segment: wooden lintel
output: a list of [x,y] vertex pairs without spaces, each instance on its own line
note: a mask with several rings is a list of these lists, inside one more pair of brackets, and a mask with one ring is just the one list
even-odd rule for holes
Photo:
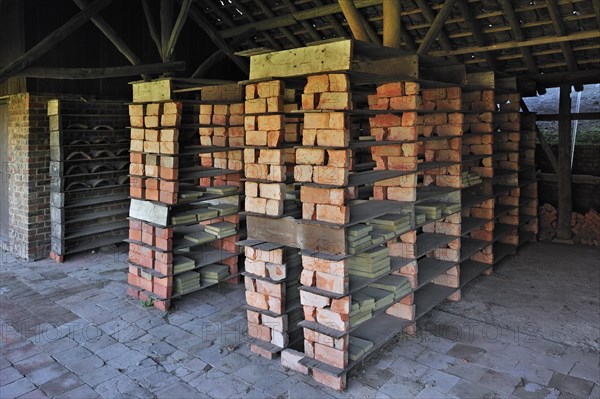
[[18,76],[47,79],[81,80],[84,79],[98,79],[122,77],[180,71],[185,70],[185,62],[181,61],[177,62],[133,65],[129,65],[116,67],[96,68],[61,68],[39,67],[30,67],[19,72]]
[[24,54],[1,69],[0,70],[0,83],[19,72],[37,60],[43,55],[54,48],[60,42],[88,21],[92,17],[96,15],[113,1],[111,0],[96,0],[70,19],[59,28],[45,37],[45,38]]
[[456,65],[441,65],[438,67],[434,67],[420,68],[419,74],[421,79],[433,81],[436,81],[454,84],[460,86],[464,86],[466,79],[466,71],[464,65],[458,64]]
[[345,40],[327,44],[280,51],[252,56],[250,59],[250,80],[278,77],[288,77],[350,70],[352,58],[352,40]]
[[425,37],[421,43],[417,52],[419,54],[427,54],[438,37],[446,21],[450,15],[453,8],[457,0],[446,0],[437,15],[431,26],[427,32]]
[[549,87],[557,87],[563,84],[591,84],[600,82],[600,69],[591,69],[587,70],[571,71],[553,73],[522,75],[517,76],[518,80],[531,80],[536,82],[539,86],[548,88]]
[[483,71],[481,72],[474,72],[466,74],[465,88],[468,90],[495,90],[495,75],[493,71]]
[[500,91],[517,93],[518,92],[518,88],[517,81],[516,77],[500,77],[496,76],[495,87],[495,89]]

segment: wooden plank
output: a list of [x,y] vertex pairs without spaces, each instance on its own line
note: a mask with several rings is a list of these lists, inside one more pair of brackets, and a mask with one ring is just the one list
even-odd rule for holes
[[350,70],[352,57],[352,40],[346,40],[333,43],[293,49],[252,56],[250,60],[250,80],[276,77],[288,77],[340,71]]
[[494,72],[490,71],[485,71],[483,72],[477,72],[467,73],[466,76],[465,87],[462,89],[466,91],[477,90],[494,90],[495,86],[495,77]]
[[181,4],[180,12],[179,13],[164,49],[163,60],[165,62],[171,61],[175,48],[176,44],[187,19],[192,0],[183,0]]
[[220,85],[206,86],[201,88],[201,99],[204,101],[219,101],[235,103],[236,102],[244,102],[244,88],[242,85],[234,84],[229,84],[227,85]]
[[86,7],[60,27],[53,32],[49,34],[42,40],[24,54],[0,69],[0,83],[19,72],[37,60],[43,55],[54,48],[55,46],[83,25],[92,17],[96,15],[113,1],[111,0],[96,0],[94,3]]
[[166,226],[169,224],[168,218],[169,208],[166,206],[162,206],[149,201],[135,199],[131,199],[129,216],[134,218],[153,223],[157,225]]
[[290,218],[277,218],[279,219],[258,216],[254,215],[246,215],[247,237],[251,239],[263,240],[268,242],[280,244],[292,247],[298,248],[297,239],[297,224],[295,220]]
[[309,224],[299,223],[297,226],[297,246],[298,248],[333,254],[346,254],[345,230],[342,228],[335,228],[313,224]]
[[365,59],[353,61],[352,66],[353,73],[366,73],[384,76],[391,76],[398,81],[406,80],[407,81],[413,81],[419,79],[419,57],[416,55],[404,55],[386,59],[379,60]]
[[[571,120],[600,120],[600,112],[582,112],[580,113],[571,113]],[[560,120],[560,114],[536,114],[536,121],[556,121]]]
[[[435,15],[431,6],[430,3],[424,0],[415,0],[423,17],[427,23],[431,26],[435,19]],[[445,50],[449,51],[453,50],[453,45],[449,38],[444,29],[442,29],[439,34],[438,38],[440,46]],[[448,58],[455,62],[460,62],[461,60],[454,56],[451,56]],[[418,50],[417,46],[413,41],[414,47],[412,51],[416,52]],[[436,10],[440,8],[442,3],[435,6]],[[407,29],[406,33],[412,38]]]
[[457,290],[456,288],[447,287],[430,283],[415,292],[416,315],[416,319],[418,319],[443,302],[443,301]]
[[160,0],[160,22],[161,30],[160,28],[161,38],[161,58],[165,63],[167,60],[165,57],[166,51],[171,33],[173,29],[174,4],[176,4],[171,0]]
[[[503,10],[504,17],[508,22],[514,37],[518,42],[522,42],[526,40],[521,28],[521,23],[514,10],[513,2],[509,0],[498,0]],[[530,49],[527,47],[520,47],[519,49],[523,55],[523,59],[528,68],[531,73],[539,73],[539,70]]]
[[[464,18],[466,26],[467,26],[472,34],[473,38],[478,46],[486,46],[486,41],[483,34],[482,29],[479,25],[474,15],[474,14],[466,0],[458,0],[457,6],[459,7],[460,12]],[[490,68],[494,70],[498,69],[497,61],[491,52],[485,51],[483,55]]]
[[557,237],[561,239],[570,239],[572,235],[571,226],[572,198],[570,152],[571,140],[571,99],[570,97],[571,85],[561,85],[560,89],[559,106],[559,115],[560,113],[559,128],[558,159],[558,201],[559,199],[558,211]]
[[163,101],[172,99],[172,81],[169,79],[162,79],[149,82],[144,82],[140,81],[132,83],[133,97],[133,102],[136,103],[160,101]]

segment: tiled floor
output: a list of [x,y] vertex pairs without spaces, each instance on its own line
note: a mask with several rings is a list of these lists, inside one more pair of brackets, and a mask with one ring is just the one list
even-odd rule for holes
[[599,252],[593,249],[568,247],[546,244],[530,244],[517,257],[510,259],[492,276],[478,278],[463,290],[462,302],[445,304],[420,321],[417,337],[399,337],[350,377],[347,392],[339,393],[320,386],[308,377],[283,369],[278,361],[267,361],[250,352],[245,342],[245,315],[240,307],[244,293],[243,288],[226,285],[194,294],[178,302],[176,310],[167,314],[143,306],[125,295],[126,283],[125,253],[118,251],[77,256],[60,265],[49,260],[32,263],[20,262],[4,253],[0,270],[0,399],[17,397],[104,398],[271,397],[284,398],[351,397],[438,398],[443,397],[600,398],[599,319]]

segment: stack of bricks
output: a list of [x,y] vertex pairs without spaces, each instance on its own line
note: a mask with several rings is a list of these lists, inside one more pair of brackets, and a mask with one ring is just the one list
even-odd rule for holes
[[[129,265],[128,284],[128,294],[145,302],[152,302],[154,306],[161,310],[165,311],[171,306],[168,298],[172,296],[173,282],[172,274],[173,270],[173,228],[160,228],[139,220],[131,219],[129,223],[129,250],[128,259]],[[157,298],[163,298],[166,300],[153,300]]]
[[286,122],[284,112],[284,95],[286,91],[284,82],[278,80],[246,85],[245,95],[246,95],[244,124],[245,134],[244,164],[245,184],[245,210],[250,213],[278,217],[283,216],[286,196],[286,185],[287,175],[286,160],[291,161],[289,151],[279,147],[283,144],[285,137]]
[[[472,156],[473,160],[463,163],[463,172],[469,172],[484,178],[481,184],[463,190],[463,202],[468,201],[471,195],[480,195],[488,199],[463,206],[462,216],[466,218],[470,217],[487,220],[488,221],[467,234],[466,239],[462,240],[463,257],[490,265],[486,272],[487,274],[491,273],[493,261],[493,247],[491,243],[493,239],[495,198],[493,198],[493,188],[491,178],[493,178],[493,164],[492,160],[493,148],[493,123],[495,104],[494,90],[476,90],[474,91],[463,92],[463,109],[468,112],[464,114],[464,132],[462,140],[462,148],[463,158]],[[490,243],[482,248],[481,241]]]
[[[423,105],[424,111],[440,111],[435,113],[428,113],[423,116],[423,137],[428,138],[438,137],[438,139],[424,141],[422,150],[425,156],[425,162],[443,163],[438,165],[434,164],[430,170],[424,170],[423,187],[430,188],[455,188],[456,190],[436,198],[435,202],[441,202],[447,204],[460,204],[461,197],[460,190],[462,183],[462,135],[463,129],[462,92],[460,87],[422,89]],[[423,232],[456,237],[442,246],[434,249],[433,253],[428,257],[442,261],[453,262],[455,265],[434,279],[434,284],[458,289],[447,299],[456,301],[460,300],[461,294],[459,289],[460,283],[461,223],[461,215],[460,210],[432,223],[428,223],[423,226]]]
[[[408,143],[371,147],[372,158],[376,163],[376,170],[392,170],[415,173],[375,182],[373,189],[373,197],[377,200],[390,200],[412,202],[417,199],[418,176],[417,171],[417,157],[421,143],[417,142],[419,135],[423,135],[423,117],[417,111],[422,109],[423,103],[419,83],[411,82],[394,82],[378,86],[375,94],[368,96],[368,102],[370,110],[385,111],[391,112],[376,114],[369,119],[371,130],[377,141],[404,141]],[[416,257],[416,248],[417,230],[411,230],[386,243],[391,256],[396,256],[411,260],[399,269],[398,274],[407,278],[413,289],[417,288],[418,263]],[[388,309],[387,313],[410,320],[414,320],[415,314],[414,295],[412,293]],[[412,324],[407,327],[406,331],[410,333],[416,332],[416,324]]]
[[[502,212],[496,216],[499,224],[514,227],[509,233],[499,238],[498,242],[515,246],[519,243],[518,227],[519,221],[519,199],[520,195],[519,178],[519,156],[520,127],[520,94],[495,94],[495,100],[498,111],[494,117],[494,176],[494,184],[513,187],[508,192],[504,193],[497,198],[497,204],[514,208],[507,212]],[[495,226],[496,231],[498,226]]]
[[537,216],[538,204],[538,190],[536,176],[535,158],[536,138],[536,115],[533,113],[521,113],[521,129],[519,166],[522,171],[520,181],[521,185],[520,192],[519,214],[525,219],[519,221],[520,227],[520,243],[530,240],[535,241],[538,230],[538,220]]
[[248,335],[256,340],[250,346],[252,351],[264,357],[271,359],[279,352],[293,342],[297,340],[299,331],[297,323],[301,317],[302,309],[298,306],[299,300],[297,289],[300,271],[298,255],[297,250],[279,245],[252,243],[245,247],[245,281],[248,325]]
[[177,203],[178,189],[178,173],[179,133],[178,126],[181,122],[182,106],[181,102],[167,102],[163,103],[135,104],[129,105],[131,127],[130,164],[131,185],[130,196],[134,198],[160,202],[168,205]]
[[[171,102],[155,102],[144,104],[133,104],[129,106],[131,130],[130,163],[131,186],[130,196],[137,199],[157,202],[166,206],[178,203],[179,183],[179,128],[182,118],[183,106],[181,102]],[[172,294],[173,279],[172,275],[173,261],[173,227],[158,227],[140,220],[130,219],[129,241],[130,245],[129,256],[128,294],[145,302],[152,302],[155,307],[164,311],[170,307],[170,298]]]
[[[352,109],[349,80],[346,74],[309,75],[302,97],[302,107],[305,112],[302,139],[303,148],[297,149],[297,165],[294,171],[295,181],[303,183],[300,194],[303,219],[343,225],[350,221],[350,208],[347,202],[349,196],[347,188],[350,165],[351,151],[348,147],[350,142],[350,119],[345,110]],[[348,365],[349,321],[351,298],[349,294],[349,273],[347,260],[330,260],[302,254],[301,297],[305,320],[311,328],[304,324],[304,355],[320,362],[342,369]],[[315,366],[311,371],[314,380],[339,390],[344,389],[347,375],[333,375]],[[325,333],[328,328],[334,330],[338,336],[332,336]],[[312,288],[331,295],[317,295]]]

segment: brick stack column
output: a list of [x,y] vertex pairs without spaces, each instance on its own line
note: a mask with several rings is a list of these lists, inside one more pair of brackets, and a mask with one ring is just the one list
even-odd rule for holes
[[[415,173],[390,179],[374,182],[373,195],[376,200],[393,200],[407,202],[414,202],[417,198],[417,191],[418,179],[417,173],[418,137],[422,131],[423,117],[416,112],[422,107],[422,101],[419,84],[412,82],[395,82],[378,86],[376,94],[369,96],[369,108],[373,110],[406,111],[399,114],[379,114],[370,118],[371,134],[375,136],[377,141],[407,141],[405,144],[372,147],[371,151],[373,158],[377,165],[376,170],[392,170]],[[415,256],[416,248],[417,231],[413,229],[386,243],[391,256],[396,256],[412,260],[398,270],[398,274],[407,278],[411,284],[412,288],[416,290],[418,283],[418,264]],[[388,309],[387,313],[408,320],[415,320],[415,313],[414,294],[411,293]],[[407,327],[406,331],[410,333],[416,332],[416,323]],[[410,224],[414,225],[414,215]]]
[[[521,125],[520,120],[520,97],[519,93],[511,94],[497,94],[495,96],[498,111],[494,117],[494,123],[496,130],[494,134],[494,184],[512,188],[499,196],[496,204],[512,208],[507,212],[502,210],[496,215],[498,223],[495,227],[495,235],[498,243],[505,244],[497,247],[502,257],[507,252],[514,253],[519,242],[518,228],[519,222],[519,198],[520,194],[519,177],[519,146]],[[505,235],[504,231],[509,231]]]
[[[297,165],[294,171],[295,181],[305,183],[301,188],[302,218],[341,226],[349,222],[350,213],[345,196],[350,167],[351,150],[347,148],[350,140],[350,119],[344,111],[352,108],[352,104],[348,77],[343,74],[309,75],[302,98],[302,107],[305,112],[302,139],[303,148],[297,150]],[[338,261],[303,255],[301,283],[306,288],[314,288],[334,295],[321,295],[305,290],[301,291],[300,296],[305,318],[315,328],[304,328],[304,351],[306,356],[340,369],[348,366],[348,354],[351,298],[348,294],[349,278],[347,259]],[[347,375],[334,375],[316,367],[311,369],[314,380],[339,390],[344,389]],[[336,333],[335,337],[325,333],[330,328]],[[323,112],[310,112],[316,110]]]
[[[424,172],[423,188],[455,188],[456,190],[436,197],[433,201],[442,203],[447,206],[460,205],[460,189],[462,182],[462,151],[461,147],[463,127],[462,94],[460,87],[448,87],[450,88],[426,89],[422,91],[424,111],[440,111],[424,115],[423,131],[425,138],[437,137],[438,139],[423,142],[423,148],[426,162],[447,162],[448,166],[439,168],[435,167]],[[434,279],[434,284],[458,289],[448,299],[456,301],[461,299],[460,284],[461,218],[460,207],[456,209],[442,208],[442,215],[450,215],[444,218],[423,226],[423,232],[432,233],[456,238],[437,248],[430,254],[430,258],[454,263],[455,265]]]
[[472,220],[478,223],[469,232],[463,231],[461,261],[473,260],[490,266],[485,271],[486,275],[492,272],[493,258],[493,247],[494,213],[495,199],[493,195],[493,164],[492,160],[493,148],[493,123],[495,104],[493,90],[475,90],[473,91],[463,92],[463,109],[468,112],[464,114],[464,132],[462,140],[463,164],[463,172],[477,180],[477,176],[483,180],[478,184],[463,183],[463,193],[462,198],[463,208],[462,213],[463,221]]
[[[131,130],[130,165],[131,185],[130,196],[137,199],[156,202],[167,206],[177,203],[179,186],[178,177],[179,130],[182,114],[182,104],[178,102],[135,104],[129,105]],[[152,301],[155,307],[165,311],[170,307],[173,283],[173,241],[174,227],[160,227],[144,221],[132,219],[130,223],[129,240],[129,294],[146,302]]]
[[536,241],[536,236],[538,232],[538,221],[537,217],[538,201],[538,187],[536,175],[535,155],[536,143],[536,115],[533,113],[521,113],[521,120],[520,157],[519,159],[520,177],[521,190],[520,188],[519,211],[520,216],[519,225],[519,244],[529,241]]
[[[260,217],[281,218],[289,211],[286,200],[288,193],[288,175],[295,161],[295,149],[285,143],[295,142],[298,138],[297,118],[291,118],[284,113],[299,108],[294,102],[294,90],[285,90],[285,81],[275,80],[247,85],[245,89],[245,110],[244,125],[245,135],[244,160],[245,210],[248,214]],[[254,340],[249,347],[253,352],[271,359],[297,339],[298,329],[296,324],[301,317],[297,287],[300,273],[298,251],[284,246],[255,239],[250,233],[245,243],[245,280],[248,324],[248,333]]]

